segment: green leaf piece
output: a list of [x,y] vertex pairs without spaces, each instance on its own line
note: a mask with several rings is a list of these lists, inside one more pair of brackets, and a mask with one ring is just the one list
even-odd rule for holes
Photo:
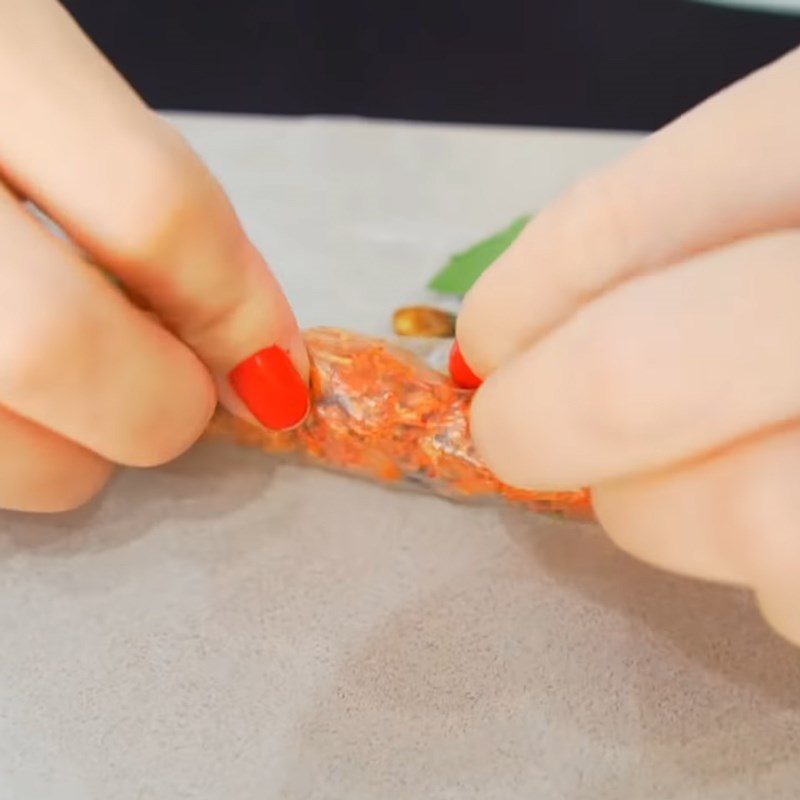
[[517,218],[507,229],[479,242],[463,252],[453,256],[444,268],[428,283],[428,288],[443,293],[464,296],[480,276],[508,247],[516,238],[530,219],[530,215]]

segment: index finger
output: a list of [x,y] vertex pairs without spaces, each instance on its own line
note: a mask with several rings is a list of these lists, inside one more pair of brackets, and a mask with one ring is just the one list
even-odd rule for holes
[[484,378],[515,354],[521,352],[593,298],[637,274],[651,272],[696,253],[746,236],[800,225],[800,48],[714,97],[654,135],[622,161],[589,177],[536,217],[513,244],[481,278],[466,297],[457,324],[457,339],[465,360],[476,374]]

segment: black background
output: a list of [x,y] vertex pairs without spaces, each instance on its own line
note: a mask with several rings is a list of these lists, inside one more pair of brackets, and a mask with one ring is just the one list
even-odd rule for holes
[[157,108],[289,114],[330,113],[412,119],[652,130],[738,77],[767,62],[800,43],[800,18],[704,6],[683,0],[481,0],[219,0],[66,0],[66,6],[145,98]]

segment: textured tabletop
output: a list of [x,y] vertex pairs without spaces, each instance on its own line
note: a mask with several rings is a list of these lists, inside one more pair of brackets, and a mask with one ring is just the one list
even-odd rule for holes
[[[597,530],[494,509],[462,508],[437,499],[396,493],[333,475],[276,464],[257,454],[203,444],[175,463],[157,471],[126,471],[89,509],[48,519],[0,513],[0,800],[358,800],[370,798],[592,800],[776,800],[796,798],[800,784],[800,655],[766,630],[745,594],[667,576],[634,562],[614,549]],[[313,120],[288,121],[182,116],[175,119],[224,182],[251,233],[277,270],[304,325],[331,324],[383,333],[391,310],[416,292],[448,255],[544,202],[586,170],[627,150],[635,139],[624,136]]]

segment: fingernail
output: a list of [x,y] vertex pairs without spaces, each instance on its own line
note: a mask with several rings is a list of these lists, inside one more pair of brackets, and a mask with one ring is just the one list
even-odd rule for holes
[[475,389],[481,385],[482,381],[471,369],[466,362],[461,352],[457,341],[455,341],[449,359],[449,368],[452,379],[460,388]]
[[233,388],[255,417],[266,427],[273,430],[285,430],[298,425],[308,413],[310,402],[309,390],[285,351],[277,346],[271,346],[255,353],[229,372],[229,380]]

